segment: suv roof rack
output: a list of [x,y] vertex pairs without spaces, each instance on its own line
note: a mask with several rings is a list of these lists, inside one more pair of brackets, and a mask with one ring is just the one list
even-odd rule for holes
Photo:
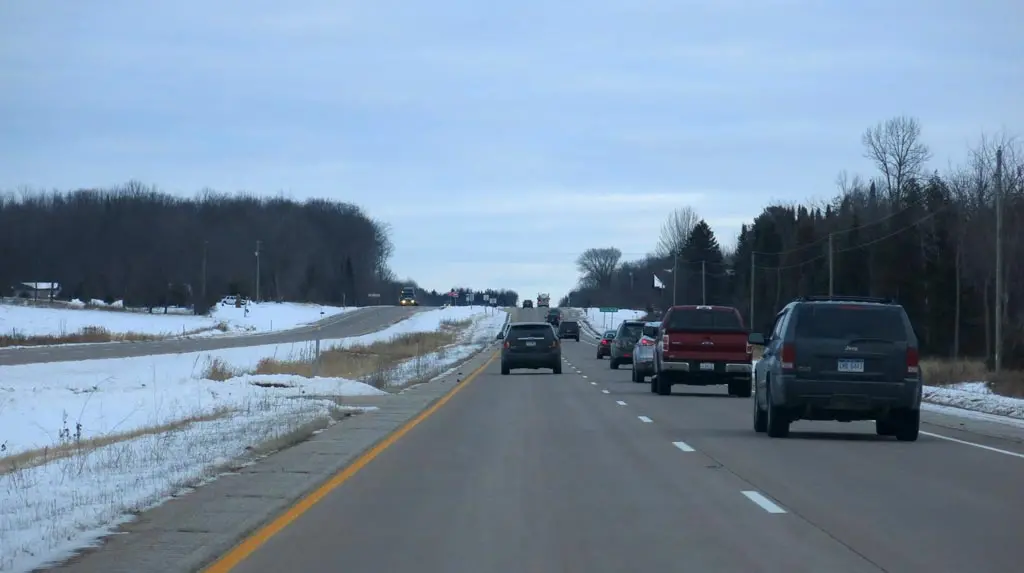
[[895,304],[896,301],[892,298],[849,295],[812,295],[798,297],[794,300],[804,302],[859,302],[883,304]]

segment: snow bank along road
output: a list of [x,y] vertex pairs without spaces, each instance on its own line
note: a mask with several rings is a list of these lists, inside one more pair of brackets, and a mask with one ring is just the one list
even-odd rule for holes
[[315,323],[297,328],[267,333],[236,336],[165,340],[146,342],[122,342],[0,349],[0,365],[10,365],[46,362],[72,361],[103,358],[120,358],[150,355],[194,352],[259,345],[289,343],[306,341],[315,337],[318,327],[322,338],[339,338],[363,335],[386,327],[417,312],[430,309],[427,307],[406,307],[380,306],[359,309],[331,316]]
[[[141,571],[146,563],[168,572],[195,570],[202,551],[182,549],[187,537],[223,557],[205,570],[211,573],[332,572],[568,571],[860,572],[1000,572],[1020,570],[1024,555],[1019,533],[1024,530],[1024,429],[931,414],[918,443],[875,437],[872,424],[795,423],[790,439],[770,439],[751,430],[751,400],[728,397],[716,389],[678,390],[671,396],[651,395],[648,385],[630,383],[628,370],[609,370],[607,361],[594,360],[592,345],[567,341],[563,346],[564,373],[521,371],[501,377],[496,359],[429,408],[382,442],[380,436],[434,399],[407,392],[403,408],[354,418],[365,425],[355,433],[343,423],[309,441],[158,508],[170,523],[159,543],[146,538],[156,527],[114,538],[109,547],[59,570],[76,571]],[[223,536],[257,527],[253,503],[282,512],[231,551]],[[326,481],[311,497],[289,509],[285,492],[309,488]],[[339,457],[366,451],[341,473],[324,469]],[[516,319],[537,320],[538,312],[518,309]],[[448,390],[425,385],[435,398]]]

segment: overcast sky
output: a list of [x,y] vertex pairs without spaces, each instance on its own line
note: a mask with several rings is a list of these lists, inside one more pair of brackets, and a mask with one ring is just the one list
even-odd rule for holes
[[585,0],[486,2],[478,0],[140,1],[13,0],[0,3],[0,188],[111,186],[133,178],[185,196],[202,189],[326,197],[355,203],[393,226],[395,272],[439,291],[455,284],[513,287],[529,298],[544,290],[558,297],[576,282],[575,256],[586,247],[615,245],[632,259],[654,248],[660,223],[674,206],[691,205],[726,243],[771,200],[832,196],[840,169],[872,175],[859,141],[864,128],[897,114],[919,117],[939,170],[961,158],[982,132],[1024,132],[1024,4],[1018,0]]

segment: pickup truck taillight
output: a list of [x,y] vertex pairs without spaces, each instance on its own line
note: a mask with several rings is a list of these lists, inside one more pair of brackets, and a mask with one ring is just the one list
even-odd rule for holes
[[670,338],[668,334],[663,334],[660,341],[660,350],[663,352],[669,347],[670,343]]

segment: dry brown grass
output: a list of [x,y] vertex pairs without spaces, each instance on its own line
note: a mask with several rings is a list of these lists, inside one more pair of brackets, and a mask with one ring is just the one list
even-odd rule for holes
[[[36,346],[87,343],[128,342],[142,342],[189,336],[205,332],[212,329],[203,328],[184,331],[180,334],[149,334],[133,332],[116,333],[99,326],[87,326],[76,332],[69,333],[65,332],[49,335],[27,335],[14,331],[0,336],[0,347],[23,346]],[[223,332],[227,331],[227,324],[220,323],[211,328]]]
[[921,363],[922,371],[926,384],[934,386],[947,386],[963,382],[971,382],[986,381],[990,390],[997,394],[1014,397],[1024,397],[1024,372],[1013,370],[1004,370],[997,375],[989,371],[982,360],[923,359]]
[[30,450],[0,458],[0,475],[44,464],[94,450],[101,447],[147,435],[164,433],[180,429],[190,424],[215,420],[224,417],[231,412],[226,409],[220,409],[206,414],[193,416],[165,424],[140,428],[126,432],[108,434],[94,438],[84,439],[77,435],[63,433],[60,442],[54,446]]
[[[321,352],[317,375],[327,377],[337,377],[351,379],[366,379],[394,368],[399,364],[410,359],[439,351],[456,342],[460,332],[471,324],[470,320],[443,322],[439,331],[402,334],[370,344],[331,349]],[[308,359],[284,360],[264,358],[257,365],[255,374],[287,374],[312,377],[316,366],[312,357]],[[376,380],[370,382],[379,387],[385,383]]]

